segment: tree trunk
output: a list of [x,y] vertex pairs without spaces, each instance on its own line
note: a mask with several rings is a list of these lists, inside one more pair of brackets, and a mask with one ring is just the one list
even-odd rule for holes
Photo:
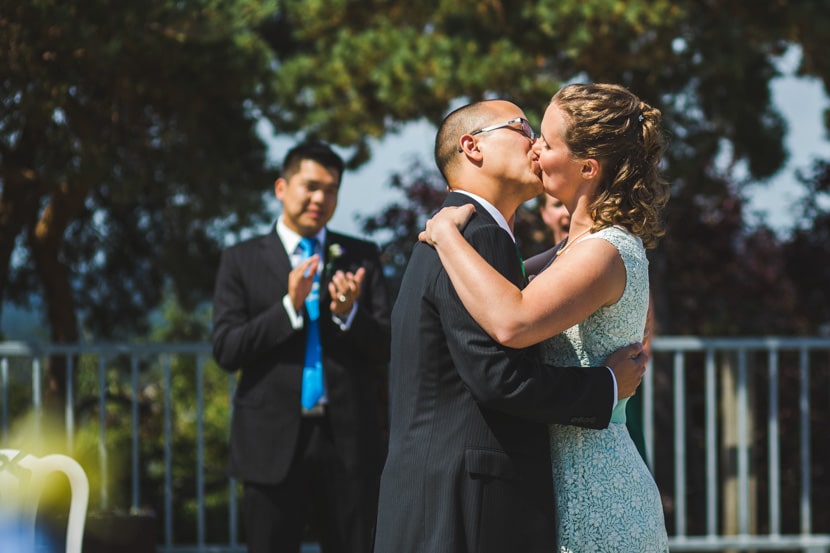
[[[64,183],[58,187],[43,211],[39,220],[30,233],[30,247],[35,264],[35,270],[42,287],[43,299],[50,328],[50,337],[53,344],[77,344],[79,334],[77,318],[71,284],[69,269],[61,259],[64,233],[83,205],[84,194],[79,190]],[[46,375],[47,380],[44,395],[44,404],[52,414],[61,417],[64,411],[66,387],[66,371],[68,358],[64,356],[51,356]]]
[[0,296],[3,300],[0,304],[0,317],[2,317],[2,308],[6,303],[8,296],[9,275],[11,268],[11,258],[16,246],[17,239],[21,234],[28,221],[34,221],[36,217],[38,201],[38,183],[32,170],[15,166],[14,162],[7,159],[4,163],[3,170],[0,179],[3,183],[0,199]]

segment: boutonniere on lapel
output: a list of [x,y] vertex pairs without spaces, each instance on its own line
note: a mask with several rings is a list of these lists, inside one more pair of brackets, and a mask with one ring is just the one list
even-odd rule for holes
[[345,252],[344,248],[339,243],[331,243],[328,247],[324,272],[326,278],[330,278],[334,270],[334,266],[337,261]]

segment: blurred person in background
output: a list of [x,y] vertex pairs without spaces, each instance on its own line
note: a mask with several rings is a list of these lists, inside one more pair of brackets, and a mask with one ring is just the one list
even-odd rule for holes
[[240,371],[234,398],[229,453],[229,474],[243,483],[243,517],[249,553],[299,552],[308,521],[324,553],[365,553],[370,550],[376,510],[378,480],[386,448],[381,424],[386,414],[378,390],[384,390],[390,350],[390,301],[376,245],[326,228],[336,208],[345,163],[327,144],[307,141],[288,151],[274,189],[283,211],[270,233],[237,244],[223,252],[216,279],[213,306],[213,353],[218,364],[228,372]]

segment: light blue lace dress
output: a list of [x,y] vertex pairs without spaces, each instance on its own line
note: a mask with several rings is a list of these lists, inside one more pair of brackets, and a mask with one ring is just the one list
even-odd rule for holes
[[[614,409],[608,429],[598,430],[559,425],[549,426],[556,502],[559,553],[640,553],[668,551],[666,530],[660,495],[653,478],[630,437],[625,426],[625,411],[627,400],[621,400]],[[601,308],[582,323],[545,342],[545,354],[550,363],[559,366],[601,366],[609,354],[626,345],[642,340],[649,298],[648,281],[648,261],[640,239],[619,227],[611,227],[590,235],[587,239],[605,239],[617,248],[624,262],[627,274],[626,287],[620,300],[613,305]]]

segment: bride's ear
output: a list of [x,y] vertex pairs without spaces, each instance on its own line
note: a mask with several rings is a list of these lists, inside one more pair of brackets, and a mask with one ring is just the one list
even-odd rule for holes
[[599,174],[600,170],[600,164],[596,159],[592,158],[587,158],[589,159],[582,160],[581,173],[582,178],[588,180],[596,178]]

